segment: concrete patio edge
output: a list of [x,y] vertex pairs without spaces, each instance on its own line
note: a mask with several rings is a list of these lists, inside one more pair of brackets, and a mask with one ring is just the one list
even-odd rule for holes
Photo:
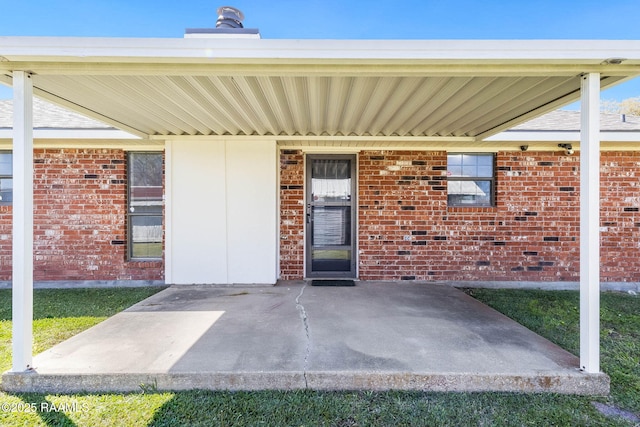
[[362,390],[382,391],[395,390],[435,392],[501,392],[552,393],[582,395],[608,395],[610,386],[609,377],[605,374],[588,374],[578,371],[574,374],[533,376],[516,374],[508,375],[482,374],[390,372],[243,372],[130,374],[88,374],[41,375],[35,372],[18,373],[8,372],[3,375],[2,386],[5,392],[70,393],[89,392],[87,393],[153,391],[215,390],[236,391],[277,390],[296,390],[339,391]]
[[158,293],[34,357],[34,371],[4,373],[0,387],[8,392],[71,393],[133,392],[162,390],[173,391],[198,389],[217,390],[404,390],[442,392],[541,392],[584,395],[607,395],[611,382],[605,373],[590,374],[580,371],[577,357],[454,287],[404,283],[360,282],[355,288],[313,287],[304,282],[287,282],[274,287],[225,288],[193,286],[172,286]]
[[[304,282],[303,280],[295,281],[280,280],[275,284],[266,283],[246,284],[218,284],[194,285],[179,285],[167,283],[162,280],[81,280],[77,281],[34,281],[34,289],[72,289],[95,288],[129,288],[155,286],[160,287],[178,286],[183,287],[235,288],[240,287],[267,287],[294,282]],[[458,288],[519,289],[562,290],[579,290],[579,282],[559,281],[544,282],[540,281],[519,281],[494,280],[490,281],[406,281],[406,282],[418,284],[446,285]],[[640,282],[601,282],[600,291],[625,292],[640,292]],[[0,289],[12,289],[12,281],[0,281]],[[387,281],[392,283],[397,281]]]

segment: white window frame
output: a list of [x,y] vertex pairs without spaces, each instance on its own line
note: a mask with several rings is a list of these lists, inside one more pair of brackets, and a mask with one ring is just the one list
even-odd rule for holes
[[[0,154],[6,154],[10,155],[10,160],[11,160],[9,164],[12,165],[13,155],[12,151],[8,150],[0,150]],[[0,199],[0,206],[10,206],[13,204],[12,199],[10,200],[4,200]],[[13,180],[13,172],[11,169],[11,174],[0,174],[0,179],[8,179]],[[13,188],[12,186],[12,190],[13,192]]]
[[[449,207],[496,207],[496,158],[495,153],[480,153],[458,152],[447,153],[447,177],[448,187],[447,202]],[[449,157],[452,156],[460,156],[491,157],[491,176],[486,176],[470,175],[466,176],[460,175],[452,175],[450,170]],[[468,185],[474,185],[474,183],[479,181],[488,182],[490,186],[489,203],[473,203],[453,202],[450,197],[451,183],[453,182],[468,183]]]
[[[161,238],[162,249],[159,255],[151,257],[137,256],[134,253],[134,239],[133,224],[134,218],[149,217],[160,217],[161,221],[162,233],[164,233],[164,228],[162,225],[164,222],[164,210],[162,206],[164,203],[164,184],[162,184],[160,189],[163,195],[160,204],[161,207],[158,212],[136,212],[132,202],[132,195],[133,185],[132,187],[133,164],[132,157],[136,155],[151,155],[151,154],[163,156],[163,152],[159,151],[133,151],[127,153],[127,259],[130,261],[158,261],[162,260],[164,251],[164,237]],[[160,182],[165,183],[161,175]],[[163,165],[161,174],[164,174],[164,167]]]

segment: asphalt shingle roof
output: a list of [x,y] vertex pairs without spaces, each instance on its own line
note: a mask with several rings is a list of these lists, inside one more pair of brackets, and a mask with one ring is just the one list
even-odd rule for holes
[[[580,111],[574,111],[556,110],[551,112],[510,129],[509,131],[580,131]],[[600,113],[600,121],[601,131],[609,132],[614,131],[618,132],[623,131],[640,131],[640,116],[625,115],[624,122],[621,114]]]
[[[115,129],[111,126],[106,124],[36,98],[34,98],[33,102],[34,118],[34,129]],[[0,129],[11,129],[13,125],[13,100],[0,100]]]

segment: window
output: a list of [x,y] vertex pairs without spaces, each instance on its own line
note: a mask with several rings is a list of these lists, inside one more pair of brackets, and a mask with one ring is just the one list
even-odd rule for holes
[[163,215],[163,154],[156,152],[147,152],[141,153],[133,152],[129,154],[128,205],[128,238],[129,258],[133,260],[157,260],[162,258],[163,248],[163,233],[162,229]]
[[448,206],[494,206],[494,154],[464,154],[449,154],[447,162],[448,188]]
[[13,188],[12,165],[12,153],[8,151],[0,151],[0,205],[9,205],[13,202],[12,193]]

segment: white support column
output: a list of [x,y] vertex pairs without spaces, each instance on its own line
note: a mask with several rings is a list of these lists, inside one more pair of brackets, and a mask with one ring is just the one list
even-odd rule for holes
[[12,279],[12,319],[13,359],[12,372],[24,372],[32,367],[33,287],[33,96],[31,75],[22,71],[13,71],[13,78],[13,195],[13,241],[12,264],[13,268]]
[[600,333],[599,329],[600,309],[600,191],[600,125],[599,121],[600,113],[600,73],[590,73],[581,77],[581,128],[580,151],[580,361],[581,369],[589,373],[600,373]]

